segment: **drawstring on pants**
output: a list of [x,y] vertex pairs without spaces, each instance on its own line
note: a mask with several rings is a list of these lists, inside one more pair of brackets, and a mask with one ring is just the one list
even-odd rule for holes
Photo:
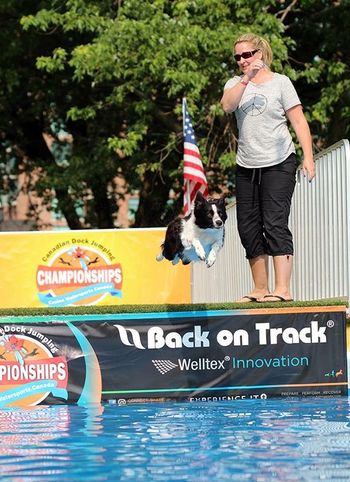
[[252,173],[251,182],[251,183],[255,183],[254,182],[256,174],[256,171],[258,171],[258,182],[259,186],[261,183],[262,169],[260,168],[254,168]]
[[253,191],[252,203],[254,206],[255,201],[256,191],[256,183],[254,183],[256,175],[256,171],[258,171],[258,185],[262,184],[261,183],[262,168],[254,168],[252,171],[251,183],[254,184]]

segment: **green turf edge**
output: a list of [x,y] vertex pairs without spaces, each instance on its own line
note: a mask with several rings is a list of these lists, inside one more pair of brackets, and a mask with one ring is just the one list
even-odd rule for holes
[[82,306],[58,308],[6,308],[0,309],[0,316],[41,316],[97,314],[141,313],[160,312],[204,311],[215,310],[237,310],[263,308],[303,307],[320,306],[340,306],[344,305],[348,307],[348,298],[333,298],[325,299],[304,301],[282,302],[274,302],[258,303],[254,302],[246,303],[207,303],[185,304],[145,304],[93,306]]

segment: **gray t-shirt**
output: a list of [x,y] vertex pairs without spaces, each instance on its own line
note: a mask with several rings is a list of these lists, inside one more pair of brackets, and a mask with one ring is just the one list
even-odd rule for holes
[[[237,164],[247,168],[260,168],[278,164],[286,159],[295,149],[287,123],[286,111],[295,106],[301,104],[300,100],[292,83],[288,77],[274,72],[272,79],[259,85],[251,81],[246,87],[238,107],[235,112],[239,134],[237,157]],[[240,76],[235,76],[225,84],[224,89],[231,88],[241,80]]]

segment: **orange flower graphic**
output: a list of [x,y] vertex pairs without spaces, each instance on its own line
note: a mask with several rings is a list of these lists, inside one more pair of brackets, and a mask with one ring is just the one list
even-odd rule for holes
[[23,348],[24,340],[20,339],[18,339],[15,335],[11,335],[8,340],[5,341],[4,345],[6,352],[14,352],[19,351]]

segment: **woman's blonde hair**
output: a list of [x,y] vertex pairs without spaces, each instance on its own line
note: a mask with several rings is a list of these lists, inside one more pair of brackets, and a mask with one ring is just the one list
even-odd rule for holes
[[262,59],[265,64],[270,67],[273,59],[273,55],[272,50],[269,43],[263,38],[255,34],[251,33],[247,33],[240,36],[234,43],[234,49],[237,44],[244,42],[251,43],[254,47],[254,49],[262,51]]

